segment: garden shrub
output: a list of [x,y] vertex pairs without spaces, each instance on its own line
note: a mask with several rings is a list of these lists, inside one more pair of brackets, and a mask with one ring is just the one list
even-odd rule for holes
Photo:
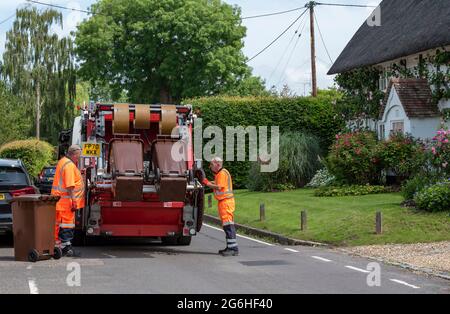
[[426,158],[425,146],[420,142],[409,136],[398,133],[392,135],[388,140],[379,142],[377,149],[376,157],[379,161],[382,168],[387,171],[390,170],[397,176],[406,179],[418,173],[425,164]]
[[43,167],[47,166],[53,162],[55,158],[55,150],[53,146],[46,142],[33,139],[30,140],[16,141],[5,144],[0,148],[0,158],[19,159],[22,161],[30,174],[33,177],[37,176]]
[[295,132],[288,132],[280,136],[280,152],[279,169],[274,173],[260,173],[260,163],[253,163],[249,172],[247,187],[253,191],[271,191],[288,190],[305,186],[315,174],[320,165],[319,157],[321,153],[321,149],[317,137],[311,135]]
[[374,194],[388,193],[392,192],[392,189],[383,186],[365,185],[355,185],[351,186],[331,187],[326,187],[320,188],[315,191],[315,196],[320,197],[332,197],[353,196],[360,196]]
[[402,186],[401,192],[404,199],[407,201],[413,200],[416,194],[426,188],[427,187],[437,182],[434,178],[424,175],[420,174],[421,175],[417,175],[406,181],[404,183]]
[[445,130],[441,129],[443,130],[438,131],[437,135],[433,139],[431,148],[432,156],[432,162],[435,167],[439,173],[443,176],[450,177],[450,130]]
[[327,160],[328,169],[336,178],[338,182],[349,185],[353,185],[378,184],[380,180],[380,164],[376,154],[377,141],[376,136],[373,132],[359,131],[358,132],[336,135],[336,141],[332,148]]
[[309,188],[314,188],[325,187],[333,185],[335,182],[335,176],[331,175],[327,168],[323,168],[323,169],[318,170],[316,174],[307,186]]
[[446,181],[428,187],[419,192],[415,195],[414,199],[417,209],[431,212],[435,212],[450,211],[450,182]]

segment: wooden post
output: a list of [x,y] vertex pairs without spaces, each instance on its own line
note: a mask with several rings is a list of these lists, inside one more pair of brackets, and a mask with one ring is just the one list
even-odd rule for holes
[[307,229],[307,213],[306,211],[302,211],[301,214],[300,221],[301,219],[301,231],[306,231]]
[[310,15],[310,26],[311,48],[311,60],[312,82],[312,95],[313,97],[317,97],[318,92],[317,87],[317,78],[316,61],[315,40],[315,21],[314,8],[316,4],[313,0],[309,3]]
[[265,213],[265,204],[263,203],[261,204],[260,205],[260,221],[265,221],[266,218]]
[[212,195],[208,195],[208,208],[211,208],[212,206]]
[[378,235],[383,233],[382,222],[382,214],[379,210],[376,214],[376,234],[378,234]]

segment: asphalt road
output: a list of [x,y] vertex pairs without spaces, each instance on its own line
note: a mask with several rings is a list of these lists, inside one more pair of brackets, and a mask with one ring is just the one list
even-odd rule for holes
[[[67,258],[56,261],[52,260],[35,263],[14,262],[12,246],[3,240],[0,246],[0,293],[38,294],[59,293],[77,294],[82,293],[121,293],[230,294],[234,293],[257,294],[273,294],[284,293],[291,294],[314,293],[367,293],[372,294],[387,293],[401,293],[412,294],[437,293],[450,294],[450,281],[417,274],[392,266],[380,265],[380,285],[371,287],[367,282],[367,278],[376,279],[367,270],[369,260],[349,256],[322,248],[288,247],[266,243],[240,236],[238,240],[241,251],[240,256],[225,258],[217,255],[217,250],[225,247],[223,231],[206,225],[189,247],[166,247],[147,241],[116,240],[78,249],[82,254],[80,258]],[[73,271],[80,267],[80,278]],[[67,279],[76,286],[67,285]],[[79,286],[76,279],[80,279]]]

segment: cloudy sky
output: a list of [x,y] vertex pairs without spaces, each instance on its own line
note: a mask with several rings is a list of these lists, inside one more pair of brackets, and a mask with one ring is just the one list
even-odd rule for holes
[[[310,75],[309,15],[305,14],[286,34],[269,49],[249,63],[255,74],[265,79],[268,87],[275,86],[280,90],[285,83],[299,95],[310,92]],[[325,75],[331,65],[330,57],[334,61],[357,30],[374,9],[368,8],[339,7],[331,6],[318,6],[316,10],[317,21],[330,55],[329,57],[320,38],[318,30],[316,31],[317,39],[316,45],[317,53],[318,83],[320,88],[326,88],[333,85],[333,77]],[[245,19],[244,23],[247,27],[247,34],[244,52],[248,57],[252,57],[267,45],[289,26],[304,10],[302,10],[275,16],[253,19]],[[307,0],[225,0],[227,3],[240,6],[244,17],[283,11],[303,7]],[[12,26],[13,18],[6,20],[13,15],[16,8],[27,5],[27,0],[0,0],[0,54],[3,54],[6,32]],[[77,23],[87,17],[84,13],[62,10],[64,14],[64,33],[68,33],[76,28]],[[40,1],[77,9],[86,9],[97,0],[38,0]],[[382,0],[323,0],[327,3],[358,4],[377,6]]]

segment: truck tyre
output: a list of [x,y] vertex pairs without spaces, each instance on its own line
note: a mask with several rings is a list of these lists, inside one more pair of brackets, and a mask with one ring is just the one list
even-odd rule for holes
[[182,236],[177,239],[177,244],[181,246],[189,246],[191,243],[192,237],[190,236]]
[[88,246],[87,240],[87,236],[85,234],[82,230],[76,230],[75,232],[73,241],[72,241],[74,246],[79,247],[83,247]]
[[176,237],[161,237],[161,240],[163,245],[174,246],[178,244],[178,240]]

